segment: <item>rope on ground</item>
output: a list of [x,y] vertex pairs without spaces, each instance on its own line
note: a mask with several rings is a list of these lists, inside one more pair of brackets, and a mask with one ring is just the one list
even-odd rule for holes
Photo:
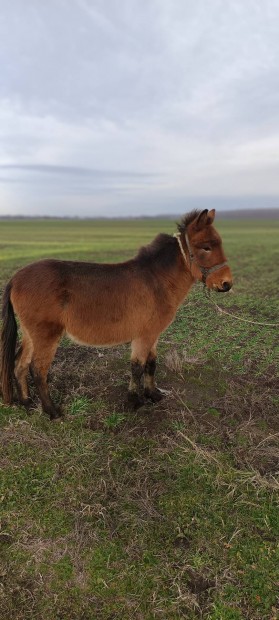
[[233,318],[246,323],[264,326],[271,327],[279,327],[279,323],[268,323],[255,321],[243,318],[233,314],[233,313],[227,311],[220,307],[210,296],[209,291],[205,291],[205,294],[210,303],[217,308],[220,313],[225,314]]

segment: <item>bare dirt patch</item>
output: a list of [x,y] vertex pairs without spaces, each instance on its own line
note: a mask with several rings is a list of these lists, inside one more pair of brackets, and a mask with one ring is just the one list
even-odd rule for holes
[[[279,449],[278,436],[279,426],[278,405],[276,398],[279,383],[274,367],[270,367],[267,373],[257,376],[251,367],[249,373],[236,376],[228,376],[214,359],[205,365],[200,359],[189,359],[180,355],[175,348],[164,357],[159,358],[157,384],[164,389],[164,400],[153,406],[149,401],[135,413],[127,411],[127,387],[130,375],[129,364],[129,348],[124,346],[113,349],[98,350],[73,344],[59,348],[50,373],[50,383],[52,392],[57,401],[62,402],[65,413],[70,416],[72,399],[87,398],[87,407],[85,424],[94,431],[103,429],[106,418],[116,412],[121,415],[121,424],[116,423],[110,430],[114,432],[126,432],[130,435],[163,436],[166,432],[169,436],[179,427],[187,428],[194,440],[214,451],[225,448],[232,452],[237,466],[248,466],[259,471],[261,475],[273,475],[277,472]],[[24,425],[20,431],[25,432],[27,442],[41,440]],[[12,433],[17,432],[13,427]]]

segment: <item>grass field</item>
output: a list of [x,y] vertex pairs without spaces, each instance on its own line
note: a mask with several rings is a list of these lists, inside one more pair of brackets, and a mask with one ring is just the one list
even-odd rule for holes
[[[278,617],[278,484],[279,428],[278,419],[278,329],[239,322],[215,311],[198,284],[177,314],[176,320],[161,338],[158,363],[158,384],[167,391],[164,400],[155,406],[146,406],[131,414],[124,406],[129,375],[129,347],[101,350],[82,348],[64,339],[53,364],[50,378],[54,398],[62,403],[66,416],[62,423],[50,423],[37,406],[27,414],[23,408],[1,406],[1,452],[0,607],[2,620],[149,620],[153,619],[274,620]],[[153,219],[134,221],[0,221],[0,281],[1,289],[16,268],[42,257],[113,261],[129,258],[160,231],[174,232],[173,222]],[[253,321],[278,322],[279,223],[274,221],[226,221],[217,223],[235,279],[234,293],[213,297],[225,309]]]

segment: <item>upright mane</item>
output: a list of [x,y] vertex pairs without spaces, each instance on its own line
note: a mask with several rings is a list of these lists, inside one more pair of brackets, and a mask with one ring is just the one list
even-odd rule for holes
[[[164,269],[172,266],[176,263],[179,247],[175,238],[169,234],[161,233],[149,244],[140,248],[138,253],[135,258],[142,266],[145,264],[150,264],[154,262]],[[198,217],[201,212],[200,210],[192,210],[191,212],[185,215],[177,225],[178,231],[181,233],[185,233],[188,225]]]
[[140,248],[138,253],[135,258],[142,266],[146,265],[151,265],[152,262],[156,262],[157,265],[164,269],[170,267],[175,264],[179,248],[176,239],[172,236],[168,234],[162,233],[157,235],[155,239],[149,244]]
[[185,215],[177,225],[178,231],[181,233],[185,233],[188,225],[191,223],[200,215],[201,211],[196,209],[194,210],[193,210],[189,213]]

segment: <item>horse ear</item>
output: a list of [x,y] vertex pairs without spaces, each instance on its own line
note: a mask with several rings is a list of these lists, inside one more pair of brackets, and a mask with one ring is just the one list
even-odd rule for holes
[[215,214],[215,209],[208,211],[208,209],[206,209],[202,211],[198,217],[196,223],[195,221],[195,226],[196,230],[202,230],[204,227],[212,224],[214,220]]
[[209,211],[207,217],[206,225],[211,225],[213,223],[215,216],[215,209],[213,209]]
[[201,230],[207,225],[208,209],[206,209],[202,211],[198,217],[195,223],[195,226],[196,230]]

